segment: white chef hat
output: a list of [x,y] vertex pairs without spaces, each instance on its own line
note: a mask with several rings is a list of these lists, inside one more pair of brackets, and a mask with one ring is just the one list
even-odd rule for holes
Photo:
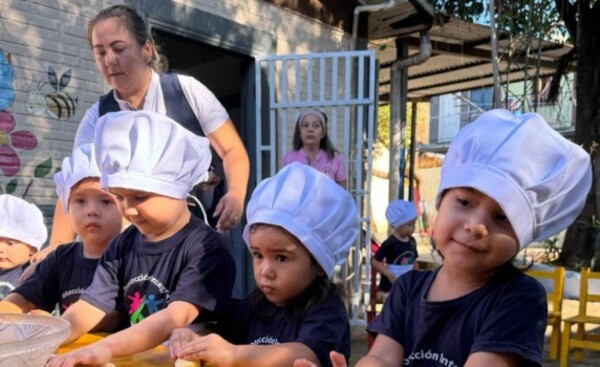
[[100,177],[100,172],[96,163],[93,145],[89,143],[74,148],[72,155],[63,159],[61,171],[54,174],[54,179],[58,196],[61,201],[66,213],[68,210],[69,199],[71,188],[84,178],[93,177]]
[[40,251],[47,238],[47,229],[44,223],[43,214],[37,206],[22,199],[8,194],[2,194],[0,197],[0,237],[10,238],[24,243]]
[[275,176],[263,180],[255,189],[247,206],[247,224],[244,229],[243,237],[248,247],[250,246],[250,230],[252,225],[258,223],[274,225],[281,227],[297,238],[305,246],[328,276],[331,277],[335,265],[342,262],[347,258],[350,246],[356,239],[360,229],[360,219],[352,196],[345,190],[327,176],[309,166],[295,162],[280,170]]
[[516,233],[521,249],[532,242],[545,239],[559,232],[571,224],[583,208],[591,183],[592,177],[589,154],[554,130],[539,114],[529,113],[517,116],[506,110],[492,110],[483,114],[474,122],[464,127],[453,140],[442,164],[441,180],[436,201],[437,208],[445,190],[455,187],[468,187],[473,188],[491,197],[500,205]]
[[120,111],[106,114],[97,121],[94,143],[96,159],[101,172],[101,184],[103,188],[118,187],[156,193],[166,196],[179,199],[185,198],[194,185],[207,179],[211,160],[211,155],[208,139],[195,135],[167,116],[149,111]]
[[385,215],[389,225],[393,228],[397,228],[404,224],[417,218],[417,213],[415,205],[411,202],[403,200],[394,200],[389,203],[385,213]]

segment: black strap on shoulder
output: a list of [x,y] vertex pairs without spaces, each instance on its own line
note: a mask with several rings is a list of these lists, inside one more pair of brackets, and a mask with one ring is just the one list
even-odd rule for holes
[[104,95],[99,98],[99,118],[109,112],[115,112],[120,110],[118,103],[114,97],[114,94],[112,89],[111,91]]
[[[185,96],[176,73],[165,73],[160,75],[160,80],[163,97],[166,109],[166,115],[177,122],[191,132],[199,136],[205,136],[195,114]],[[112,90],[99,98],[99,117],[111,112],[116,112],[120,110],[118,103],[114,97],[114,92]]]
[[165,102],[166,112],[167,116],[176,121],[181,125],[196,135],[205,137],[205,135],[201,128],[196,116],[185,96],[176,73],[165,73],[160,75],[160,80],[163,96]]

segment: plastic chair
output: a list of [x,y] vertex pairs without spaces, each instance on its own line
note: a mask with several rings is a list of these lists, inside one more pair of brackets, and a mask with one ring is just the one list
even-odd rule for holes
[[545,286],[547,292],[548,312],[547,326],[552,328],[550,339],[549,358],[552,360],[556,360],[560,351],[561,341],[562,304],[563,299],[565,267],[557,266],[552,269],[544,270],[533,269],[528,270],[526,274],[537,279],[541,283]]
[[[597,285],[600,283],[600,272],[593,272],[588,268],[582,268],[581,273],[579,303],[579,311],[577,316],[564,319],[564,328],[562,336],[562,343],[560,361],[560,367],[567,367],[571,350],[575,350],[575,360],[579,362],[583,361],[584,354],[583,350],[593,350],[600,351],[600,335],[591,333],[585,330],[586,324],[600,325],[600,315],[591,315],[588,311],[588,303],[593,302],[600,302],[600,286]],[[571,327],[577,325],[577,330],[575,334],[571,334]],[[590,280],[596,280],[596,284],[592,284]]]

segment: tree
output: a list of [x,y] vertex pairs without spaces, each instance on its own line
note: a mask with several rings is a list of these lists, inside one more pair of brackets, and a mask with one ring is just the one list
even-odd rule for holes
[[[559,262],[568,266],[594,265],[600,268],[600,248],[596,243],[600,243],[600,237],[596,233],[596,219],[600,211],[600,181],[598,177],[600,170],[600,152],[599,148],[600,132],[600,21],[600,0],[521,0],[517,1],[499,0],[494,0],[499,16],[505,14],[511,18],[511,28],[504,30],[516,34],[524,34],[531,26],[534,19],[541,19],[544,35],[548,36],[564,29],[574,47],[573,51],[567,54],[559,61],[554,81],[556,87],[560,82],[560,78],[570,63],[577,61],[576,98],[577,103],[574,141],[591,154],[593,174],[593,185],[584,209],[577,221],[568,229]],[[438,11],[472,21],[486,14],[489,1],[451,1],[431,0]],[[544,9],[535,12],[534,9]]]

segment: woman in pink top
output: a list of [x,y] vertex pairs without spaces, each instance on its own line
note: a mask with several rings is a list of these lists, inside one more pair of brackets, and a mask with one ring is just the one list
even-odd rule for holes
[[293,138],[293,143],[294,151],[284,155],[281,166],[283,167],[292,162],[299,162],[307,164],[316,169],[324,173],[342,186],[346,188],[347,172],[346,167],[340,154],[327,136],[327,116],[322,111],[315,109],[306,109],[299,115],[295,128]]

